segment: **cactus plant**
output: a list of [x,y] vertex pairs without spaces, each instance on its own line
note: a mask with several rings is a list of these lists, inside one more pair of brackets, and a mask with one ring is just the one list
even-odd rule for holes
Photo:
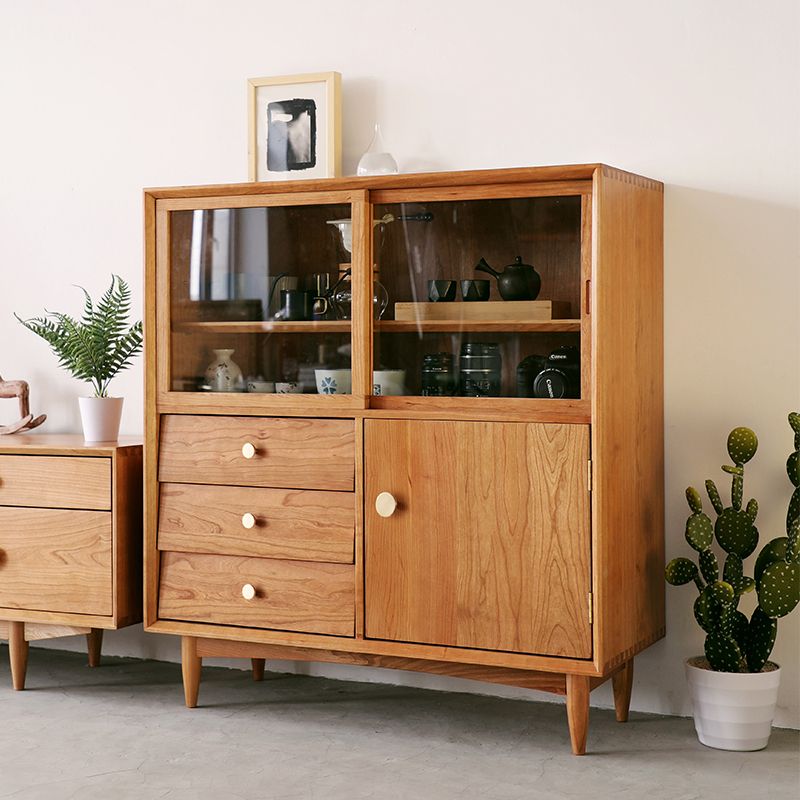
[[[712,669],[721,672],[760,672],[769,659],[777,634],[777,619],[792,612],[800,601],[800,413],[794,412],[789,415],[789,423],[794,433],[794,450],[787,459],[786,470],[794,489],[789,504],[786,521],[786,536],[773,539],[762,548],[756,559],[753,578],[744,574],[744,560],[755,552],[760,536],[755,525],[759,504],[751,498],[743,509],[745,465],[757,454],[758,442],[755,432],[743,427],[734,428],[727,438],[727,451],[734,464],[722,466],[722,470],[731,476],[731,505],[725,506],[714,480],[706,480],[705,488],[717,518],[714,524],[704,511],[701,495],[693,486],[686,489],[686,498],[691,512],[686,522],[685,539],[698,556],[698,563],[684,557],[675,558],[666,565],[665,578],[673,586],[695,582],[698,592],[693,609],[695,619],[706,634],[705,655]],[[737,607],[742,596],[755,589],[759,603],[749,619]],[[720,561],[711,546],[715,540],[725,554],[720,578]]]

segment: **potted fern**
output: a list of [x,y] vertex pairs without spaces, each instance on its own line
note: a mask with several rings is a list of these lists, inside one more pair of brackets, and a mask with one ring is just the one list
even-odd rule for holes
[[[713,480],[705,481],[706,491],[717,518],[715,523],[705,514],[699,492],[691,486],[685,491],[691,513],[687,521],[685,539],[698,554],[699,565],[689,558],[677,557],[666,565],[666,580],[673,585],[694,583],[698,591],[693,609],[696,620],[706,634],[704,655],[688,659],[685,666],[698,737],[702,744],[719,749],[747,751],[761,749],[768,744],[780,680],[780,666],[768,660],[777,636],[778,620],[793,611],[800,601],[800,413],[790,413],[789,422],[794,434],[794,451],[789,456],[785,467],[794,489],[787,509],[786,536],[773,539],[759,551],[751,577],[744,574],[743,561],[755,552],[760,538],[755,525],[759,505],[751,498],[743,508],[744,468],[756,453],[758,441],[752,430],[742,427],[732,430],[727,441],[728,454],[734,463],[721,468],[732,477],[731,504],[726,507]],[[758,603],[749,619],[738,607],[741,598],[752,591]],[[726,555],[721,566],[711,544],[715,541]]]
[[90,442],[117,441],[124,398],[108,396],[109,383],[117,374],[130,366],[134,357],[142,350],[142,321],[128,325],[131,301],[129,285],[120,276],[112,275],[111,285],[96,304],[85,289],[80,286],[86,300],[82,316],[79,320],[65,313],[46,311],[44,316],[25,320],[14,314],[22,324],[45,340],[59,359],[59,365],[79,380],[89,382],[94,390],[93,396],[78,398],[85,441]]

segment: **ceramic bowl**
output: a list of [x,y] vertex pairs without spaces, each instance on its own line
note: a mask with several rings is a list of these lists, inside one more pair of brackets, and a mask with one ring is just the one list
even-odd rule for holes
[[490,281],[482,279],[473,279],[471,280],[465,280],[461,281],[462,296],[464,301],[488,301],[490,294]]
[[303,383],[295,382],[275,382],[275,390],[277,394],[302,394],[304,390],[304,386]]
[[352,373],[350,369],[315,369],[315,375],[317,390],[319,394],[351,394],[351,389]]
[[405,394],[405,386],[404,386],[406,370],[377,370],[373,372],[373,396],[399,396]]
[[275,393],[275,383],[271,381],[255,380],[247,380],[247,391],[250,393]]

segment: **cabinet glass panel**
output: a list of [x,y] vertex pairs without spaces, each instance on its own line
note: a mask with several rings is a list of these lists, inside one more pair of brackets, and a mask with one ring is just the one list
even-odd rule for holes
[[580,357],[581,284],[581,196],[572,196],[390,204],[375,205],[374,258],[379,291],[388,293],[388,304],[381,320],[375,323],[373,394],[415,396],[580,398],[581,388]]
[[171,389],[175,391],[208,392],[303,393],[350,394],[351,338],[350,280],[351,247],[351,208],[349,204],[274,207],[228,208],[171,212],[170,277],[172,331],[171,344]]

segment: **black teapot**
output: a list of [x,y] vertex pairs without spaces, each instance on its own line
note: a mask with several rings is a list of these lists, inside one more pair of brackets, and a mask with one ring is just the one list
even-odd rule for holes
[[517,256],[514,263],[506,267],[501,273],[494,269],[482,257],[475,267],[475,270],[493,275],[497,280],[499,292],[504,301],[535,300],[539,293],[541,285],[541,278],[533,266],[523,263],[521,256]]

